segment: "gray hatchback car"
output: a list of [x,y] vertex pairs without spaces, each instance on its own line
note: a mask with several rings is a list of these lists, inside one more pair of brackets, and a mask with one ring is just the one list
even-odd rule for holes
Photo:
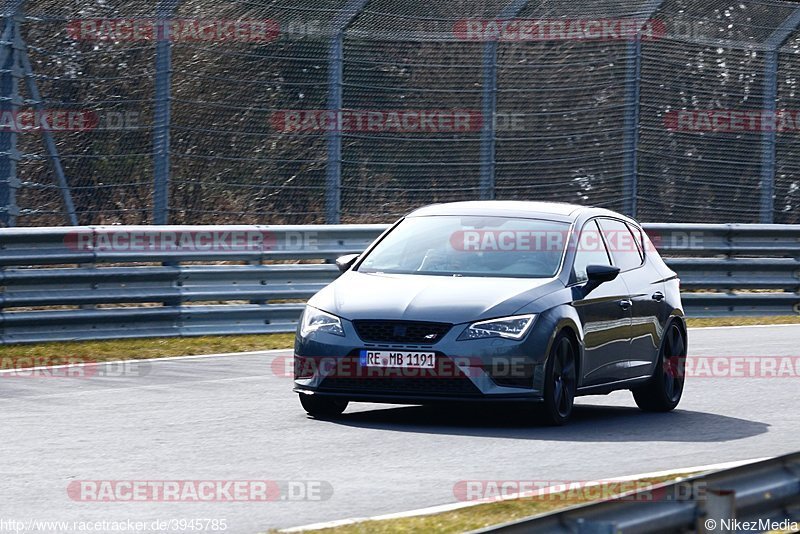
[[361,254],[339,258],[340,277],[310,299],[298,327],[295,344],[294,387],[306,412],[318,418],[340,415],[350,402],[425,404],[441,402],[533,402],[546,423],[563,424],[570,418],[575,397],[630,389],[639,408],[650,411],[668,411],[676,407],[683,392],[687,335],[677,275],[664,263],[638,222],[612,211],[566,204],[512,201],[477,201],[434,205],[418,209],[398,221]]

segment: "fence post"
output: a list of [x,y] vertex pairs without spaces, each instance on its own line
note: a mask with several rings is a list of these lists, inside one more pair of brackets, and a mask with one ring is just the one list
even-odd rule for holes
[[625,188],[628,194],[627,204],[624,211],[629,216],[636,217],[638,210],[638,153],[640,110],[641,44],[641,38],[639,32],[627,45],[626,62],[624,130],[623,157],[624,174],[627,184]]
[[[496,122],[497,100],[497,65],[498,37],[494,37],[484,44],[482,66],[482,124],[480,150],[480,174],[479,195],[481,200],[490,200],[495,198],[496,166]],[[512,0],[501,12],[497,18],[505,22],[516,17],[527,4],[529,0]]]
[[482,122],[480,153],[481,162],[480,167],[480,200],[486,200],[495,199],[496,151],[496,119],[497,93],[497,48],[498,44],[496,40],[492,40],[484,45],[483,58]]
[[[78,219],[69,184],[66,174],[63,168],[55,140],[51,131],[46,128],[42,128],[41,133],[47,155],[55,175],[57,184],[62,196],[67,224],[74,226],[78,226]],[[44,112],[43,100],[34,77],[33,69],[25,46],[19,35],[17,37],[20,61],[28,92],[34,108],[40,112]]]
[[[798,8],[774,31],[766,41],[764,69],[762,117],[775,118],[777,102],[777,75],[779,59],[779,49],[791,35],[800,25],[800,8]],[[772,223],[774,219],[774,206],[776,163],[776,130],[772,127],[764,128],[762,123],[761,151],[760,200],[760,213],[759,222],[764,223]]]
[[[325,224],[339,224],[341,212],[341,183],[342,161],[342,137],[337,125],[338,121],[330,121],[335,126],[327,132],[327,156],[325,202]],[[335,114],[342,108],[343,96],[342,80],[343,76],[343,33],[338,31],[331,41],[329,57],[328,94],[328,110],[331,114]]]
[[[776,133],[773,128],[767,127],[761,133],[761,163],[759,189],[760,190],[759,219],[760,223],[772,223],[774,219],[773,213],[776,152]],[[776,111],[778,55],[777,50],[771,49],[765,52],[763,91],[763,105],[762,113],[764,117],[773,117]]]
[[[334,116],[339,113],[343,106],[344,46],[344,33],[348,26],[365,6],[369,0],[350,0],[338,14],[332,23],[331,30],[333,34],[329,47],[328,74],[328,96],[327,107],[328,113]],[[339,129],[339,124],[338,120],[332,120],[334,127],[329,130],[327,136],[327,154],[326,177],[325,206],[325,224],[339,224],[341,219],[342,153],[342,133]]]
[[650,22],[651,17],[660,7],[664,0],[652,0],[637,17],[638,27],[636,34],[627,44],[626,55],[625,104],[623,131],[623,168],[628,196],[624,212],[631,217],[636,217],[638,213],[638,153],[640,114],[641,58],[642,51],[641,34],[641,29]]
[[[16,48],[17,41],[16,36],[17,31],[15,18],[21,2],[6,2],[3,17],[2,43],[0,45],[0,113],[15,113],[21,101],[19,93],[19,79],[23,76],[18,66],[17,56],[19,52]],[[11,129],[4,129],[0,134],[0,222],[7,227],[15,226],[19,211],[16,201],[16,192],[20,184],[17,174],[17,164],[20,158],[17,148],[17,133]]]
[[172,48],[170,30],[170,22],[179,0],[160,0],[156,9],[156,22],[157,34],[155,66],[154,125],[153,134],[154,180],[153,203],[153,224],[167,224],[169,219],[170,144],[171,85],[172,63]]

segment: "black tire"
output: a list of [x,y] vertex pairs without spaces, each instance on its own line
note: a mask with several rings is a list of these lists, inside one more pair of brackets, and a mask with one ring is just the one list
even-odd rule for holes
[[554,341],[545,368],[544,399],[541,408],[541,416],[543,423],[556,426],[564,425],[568,421],[572,414],[577,383],[577,349],[571,338],[562,331]]
[[661,346],[657,363],[653,376],[645,384],[632,390],[635,401],[638,407],[644,411],[657,412],[665,412],[673,410],[680,401],[684,387],[685,379],[686,342],[683,333],[677,323],[672,321],[665,331]]
[[328,418],[340,415],[344,412],[348,405],[348,401],[336,398],[324,397],[318,395],[300,394],[299,396],[301,404],[305,411],[310,415],[316,418]]

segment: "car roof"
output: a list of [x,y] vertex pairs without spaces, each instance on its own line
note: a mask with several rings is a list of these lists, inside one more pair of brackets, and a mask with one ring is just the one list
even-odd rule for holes
[[538,218],[568,222],[576,220],[584,212],[596,212],[600,214],[619,215],[607,210],[587,207],[574,204],[555,202],[492,200],[490,201],[468,201],[429,205],[418,209],[409,214],[409,217],[441,215],[500,216],[526,218]]

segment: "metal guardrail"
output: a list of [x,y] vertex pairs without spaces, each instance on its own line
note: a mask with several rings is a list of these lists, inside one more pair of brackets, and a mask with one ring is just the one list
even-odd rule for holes
[[[274,262],[333,259],[344,254],[360,252],[386,228],[382,224],[332,227],[321,226],[133,226],[0,229],[0,309],[0,339],[5,343],[118,338],[292,332],[303,307],[303,302],[340,274],[334,264],[284,264]],[[100,238],[117,235],[156,237],[164,244],[167,234],[192,236],[190,246],[152,247],[110,243]],[[204,247],[199,235],[224,236],[220,244]],[[236,244],[230,235],[262,239],[251,246]]]
[[[510,534],[535,532],[545,534],[612,534],[678,532],[737,532],[733,520],[758,524],[758,520],[779,523],[786,521],[800,522],[800,452],[709,474],[686,478],[678,482],[656,486],[613,499],[573,507],[553,513],[531,517],[475,531],[471,534],[497,533]],[[745,531],[760,532],[772,528],[750,528]]]
[[[305,300],[338,276],[337,268],[329,262],[340,255],[360,252],[388,226],[384,225],[307,226],[134,226],[23,228],[0,229],[0,342],[7,343],[135,337],[287,332],[294,330]],[[694,316],[746,314],[759,315],[800,313],[800,225],[727,225],[653,224],[644,227],[671,267],[680,274],[687,313]],[[161,246],[147,246],[147,238],[156,240]],[[119,235],[127,238],[121,242],[112,242]]]

